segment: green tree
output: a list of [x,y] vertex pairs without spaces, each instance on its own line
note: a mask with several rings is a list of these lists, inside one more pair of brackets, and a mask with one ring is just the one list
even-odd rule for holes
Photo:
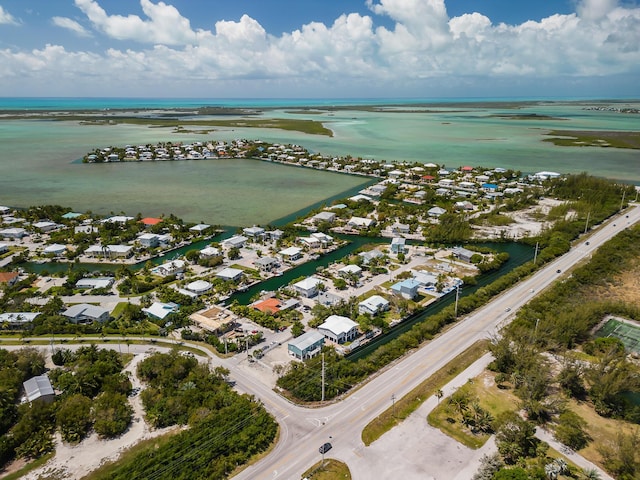
[[571,411],[567,411],[559,415],[557,427],[555,429],[555,438],[560,442],[575,450],[579,450],[585,447],[591,439],[585,429],[587,425],[587,422],[577,414]]
[[90,414],[91,406],[91,400],[80,394],[75,394],[65,397],[60,403],[56,412],[56,423],[61,433],[63,440],[70,442],[78,442],[86,436],[91,426],[91,418]]
[[112,438],[117,436],[126,431],[132,419],[133,411],[125,395],[120,393],[104,392],[95,399],[93,406],[94,429],[99,436],[105,438]]
[[304,325],[298,320],[297,320],[292,324],[291,331],[291,332],[294,338],[299,336],[303,334],[304,332]]
[[506,464],[514,464],[521,458],[526,458],[535,457],[537,453],[537,448],[539,441],[535,436],[535,428],[533,424],[523,419],[514,412],[508,412],[501,415],[496,421],[496,443],[500,452]]

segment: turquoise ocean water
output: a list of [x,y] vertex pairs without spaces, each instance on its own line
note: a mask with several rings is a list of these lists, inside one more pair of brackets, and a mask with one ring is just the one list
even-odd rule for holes
[[[175,133],[170,129],[131,125],[81,125],[76,122],[36,120],[0,120],[0,204],[19,206],[52,203],[70,206],[80,211],[141,213],[151,215],[174,213],[189,220],[231,225],[264,224],[343,191],[352,190],[363,182],[358,178],[246,160],[230,160],[84,165],[76,162],[87,152],[98,147],[171,141],[231,140],[237,138],[261,139],[271,142],[300,144],[315,152],[386,160],[432,162],[452,168],[464,165],[513,168],[526,172],[545,170],[572,173],[585,171],[596,175],[640,184],[640,151],[589,147],[558,147],[543,141],[544,133],[552,129],[640,131],[640,115],[584,109],[587,99],[578,103],[566,103],[567,99],[543,100],[514,109],[512,104],[531,99],[507,99],[504,105],[497,103],[499,99],[223,99],[41,98],[0,98],[0,110],[81,110],[194,108],[204,106],[270,108],[262,114],[268,118],[296,118],[320,121],[334,132],[333,138],[272,129],[219,129],[206,135]],[[376,112],[345,108],[333,111],[322,107],[355,105],[372,106],[390,104],[400,107]],[[513,113],[547,115],[558,119],[509,119],[493,116]],[[295,107],[318,106],[316,112],[303,112]],[[483,105],[459,106],[464,101],[489,102]],[[430,103],[428,108],[413,108],[417,103]],[[639,107],[640,101],[626,101],[631,106]]]

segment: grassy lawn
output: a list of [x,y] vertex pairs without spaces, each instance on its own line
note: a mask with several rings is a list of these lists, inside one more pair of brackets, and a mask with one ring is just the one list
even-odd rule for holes
[[321,466],[322,461],[317,463],[304,473],[302,477],[312,480],[339,480],[351,479],[351,475],[348,466],[345,464],[336,460],[330,459],[326,459],[323,466]]
[[445,385],[487,352],[488,341],[480,341],[458,356],[419,385],[404,397],[395,402],[395,417],[393,406],[386,410],[364,428],[362,434],[362,441],[368,446],[405,419],[418,408],[428,398],[436,393],[441,387]]
[[17,470],[7,475],[2,477],[5,480],[17,480],[24,477],[29,472],[38,468],[42,466],[54,456],[56,452],[51,452],[35,460],[29,462]]
[[[481,407],[490,413],[494,418],[506,411],[514,411],[520,400],[508,390],[499,388],[495,385],[493,372],[485,372],[459,389],[458,392],[467,392],[471,398],[477,399]],[[448,399],[444,399],[428,416],[429,424],[439,429],[444,433],[470,448],[476,449],[481,447],[491,437],[487,434],[472,434],[461,422],[461,417],[453,405],[449,403]]]
[[111,313],[111,316],[117,319],[121,316],[128,303],[129,302],[119,302],[116,306]]

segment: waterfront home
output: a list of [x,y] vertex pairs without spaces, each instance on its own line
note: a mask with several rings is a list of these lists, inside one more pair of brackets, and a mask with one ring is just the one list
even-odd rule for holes
[[391,229],[393,233],[405,234],[409,234],[410,232],[410,225],[406,224],[396,223],[392,225]]
[[263,300],[252,303],[251,307],[255,309],[264,313],[275,314],[280,311],[280,300],[274,297],[270,298]]
[[261,237],[265,235],[265,229],[261,227],[256,226],[252,226],[252,227],[243,228],[243,233],[249,237],[253,238],[254,239]]
[[148,248],[154,248],[160,246],[164,247],[168,246],[171,242],[172,237],[168,234],[142,233],[144,234],[139,235],[137,239],[138,243],[143,247]]
[[118,215],[116,216],[112,216],[102,220],[102,223],[125,223],[129,221],[134,220],[134,217],[126,216],[122,215]]
[[189,318],[195,322],[200,327],[208,331],[220,334],[231,329],[235,322],[235,316],[228,311],[217,306],[214,306],[209,308],[192,314]]
[[347,225],[352,228],[359,229],[366,229],[370,227],[375,224],[375,220],[368,218],[358,217],[354,216],[348,221]]
[[7,312],[5,313],[0,313],[0,325],[6,325],[10,328],[23,328],[30,324],[41,312]]
[[113,285],[114,281],[114,277],[100,277],[96,278],[83,278],[77,281],[74,288],[81,289],[104,289],[109,288]]
[[212,286],[210,282],[203,280],[197,280],[187,284],[185,288],[190,292],[198,296],[206,293],[211,290]]
[[227,239],[222,242],[222,246],[229,249],[234,248],[240,248],[244,247],[245,244],[248,239],[247,237],[241,235],[237,235]]
[[66,245],[58,244],[53,243],[44,248],[43,253],[43,254],[48,255],[60,256],[61,255],[66,251]]
[[85,250],[85,255],[96,258],[96,257],[113,258],[129,258],[133,253],[133,247],[129,245],[92,245]]
[[39,401],[45,403],[52,403],[55,398],[55,393],[47,374],[45,373],[39,376],[35,376],[23,382],[23,386],[26,396],[28,402]]
[[183,273],[186,267],[186,262],[182,260],[177,259],[165,263],[156,267],[151,270],[152,273],[164,277],[172,275],[177,275]]
[[142,218],[139,222],[143,224],[146,228],[156,225],[161,222],[162,222],[162,218],[146,217]]
[[6,206],[0,206],[0,215],[4,215],[8,214],[11,210],[11,208]]
[[98,227],[89,224],[85,224],[83,225],[79,225],[74,227],[74,233],[78,234],[79,233],[83,233],[89,235],[93,233],[97,233],[98,231]]
[[272,257],[261,257],[256,259],[253,263],[260,271],[270,272],[276,269],[280,266],[280,262],[276,258]]
[[163,320],[169,315],[178,311],[179,305],[172,302],[167,303],[157,302],[152,302],[154,303],[150,306],[141,310],[149,317],[153,319],[159,320]]
[[23,228],[14,227],[16,228],[9,228],[0,230],[0,238],[13,239],[20,239],[28,235],[27,231]]
[[542,171],[536,173],[529,177],[535,180],[541,181],[545,181],[549,179],[555,179],[560,177],[561,175],[560,173],[549,171]]
[[435,275],[421,271],[413,271],[413,278],[423,287],[433,287],[438,283],[438,279]]
[[216,273],[216,277],[221,279],[224,281],[229,281],[238,282],[243,277],[244,271],[239,269],[228,267]]
[[379,295],[374,295],[358,303],[358,310],[360,314],[368,314],[374,316],[389,309],[390,305],[389,301],[383,297]]
[[302,255],[302,249],[295,247],[289,247],[278,252],[278,254],[282,257],[284,261],[294,261],[299,259]]
[[281,239],[284,234],[283,230],[275,229],[266,232],[267,236],[272,240],[276,240]]
[[54,230],[62,226],[54,222],[46,221],[38,221],[40,222],[33,223],[32,226],[35,229],[43,233],[46,233]]
[[0,254],[7,252],[9,250],[9,246],[7,244],[1,243],[0,244]]
[[315,330],[311,330],[290,341],[288,344],[288,351],[290,355],[300,360],[304,360],[310,358],[312,358],[321,352],[325,337],[323,334]]
[[334,240],[331,236],[321,232],[315,232],[310,235],[310,237],[315,239],[319,241],[323,247],[325,247],[332,244]]
[[457,247],[452,249],[452,255],[456,258],[465,262],[470,263],[473,256],[476,252],[461,247]]
[[336,315],[329,315],[322,324],[317,327],[318,331],[323,334],[325,338],[335,343],[341,344],[352,340],[356,338],[358,334],[358,324],[347,317]]
[[84,303],[73,305],[64,311],[62,315],[68,318],[70,322],[75,324],[82,323],[90,323],[96,321],[102,323],[109,319],[109,311],[101,307]]
[[311,298],[317,295],[319,287],[322,283],[322,280],[314,276],[310,276],[292,285],[293,288],[301,295],[307,298]]
[[189,231],[197,234],[201,234],[211,227],[211,225],[205,224],[197,224],[189,228]]
[[365,201],[370,202],[371,200],[371,198],[365,195],[359,194],[349,198],[350,201],[358,202],[361,201]]
[[314,223],[320,223],[324,222],[333,223],[337,215],[333,212],[327,211],[323,211],[311,217],[311,221]]
[[199,253],[200,258],[205,259],[214,258],[212,257],[220,256],[221,252],[219,248],[209,246],[202,249]]
[[396,254],[403,253],[405,252],[406,244],[406,239],[401,237],[394,237],[391,242],[390,249],[391,247],[391,252]]
[[316,248],[320,246],[320,242],[319,240],[315,238],[310,236],[311,237],[298,237],[297,241],[304,246],[312,248]]
[[384,255],[383,253],[378,250],[374,249],[366,252],[362,252],[358,254],[362,259],[362,264],[364,265],[368,265],[372,260],[383,257]]
[[10,286],[14,285],[18,280],[19,276],[19,272],[0,272],[0,284],[6,284]]
[[358,277],[362,276],[362,268],[357,265],[351,264],[350,264],[343,267],[338,270],[338,274],[342,276],[349,276],[354,275]]
[[418,283],[415,279],[411,278],[410,279],[406,279],[391,286],[392,292],[401,296],[404,298],[411,300],[415,298],[420,287],[420,283]]

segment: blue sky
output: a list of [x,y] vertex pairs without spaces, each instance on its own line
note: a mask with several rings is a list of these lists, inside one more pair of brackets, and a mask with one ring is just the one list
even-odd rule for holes
[[635,0],[233,0],[0,0],[0,88],[4,96],[147,96],[184,97],[441,97],[640,96],[640,8]]

